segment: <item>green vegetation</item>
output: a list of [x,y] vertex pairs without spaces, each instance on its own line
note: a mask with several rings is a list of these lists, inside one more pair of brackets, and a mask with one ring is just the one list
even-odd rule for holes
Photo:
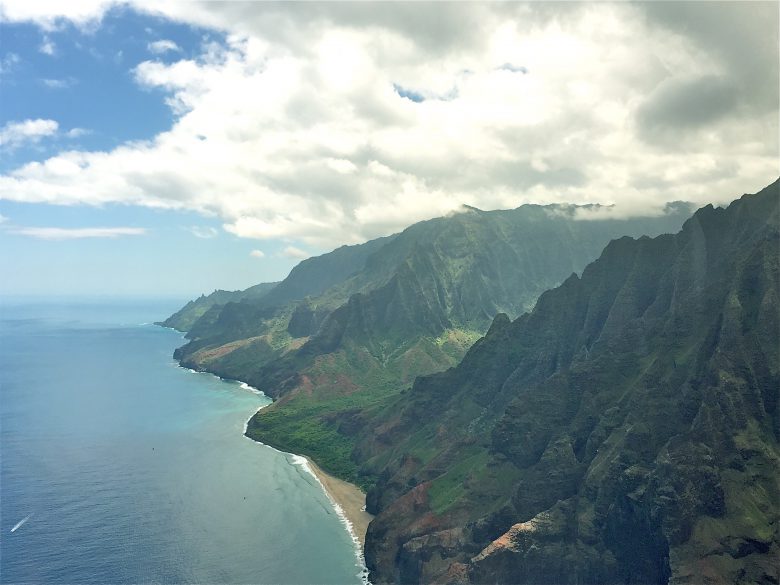
[[[346,246],[319,257],[302,261],[283,282],[231,293],[219,291],[191,302],[164,323],[186,331],[190,342],[175,353],[182,365],[251,383],[273,397],[285,399],[252,420],[253,437],[285,450],[310,455],[324,468],[342,478],[369,486],[374,480],[373,469],[385,456],[380,452],[369,454],[370,465],[361,469],[357,431],[393,397],[410,386],[416,377],[455,367],[471,345],[484,334],[498,311],[515,316],[532,307],[539,293],[584,267],[612,236],[675,231],[685,217],[684,210],[656,219],[601,222],[573,222],[573,206],[524,206],[515,210],[491,212],[469,209],[460,215],[417,223],[400,234],[355,246]],[[339,422],[346,412],[355,420],[352,427]]]
[[319,466],[327,472],[357,484],[360,483],[357,473],[357,465],[351,461],[351,454],[354,447],[354,441],[340,433],[317,418],[322,409],[299,407],[288,409],[277,409],[264,414],[262,427],[251,425],[247,432],[247,436],[281,450],[308,456],[316,461]]
[[474,449],[471,453],[465,452],[456,464],[451,467],[444,473],[432,481],[428,494],[430,507],[435,514],[442,515],[455,505],[462,501],[467,491],[466,483],[468,479],[480,473],[484,473],[486,465],[489,459],[488,455],[483,449]]
[[329,472],[367,488],[369,511],[377,514],[366,541],[366,558],[375,582],[448,581],[453,574],[473,582],[543,582],[553,577],[572,582],[635,583],[695,580],[705,554],[722,582],[779,581],[771,555],[780,549],[777,468],[780,458],[779,284],[778,189],[776,184],[725,209],[702,208],[676,234],[636,240],[614,236],[676,232],[683,214],[653,220],[574,222],[574,208],[527,206],[497,213],[474,210],[417,224],[394,237],[308,260],[265,297],[211,305],[189,328],[190,343],[176,352],[181,362],[248,381],[277,400],[251,420],[247,435],[284,450],[308,455]]
[[356,484],[367,490],[373,486],[374,478],[359,473],[359,467],[352,457],[357,436],[340,431],[356,422],[355,417],[357,413],[381,408],[394,396],[381,392],[363,392],[328,399],[311,396],[301,396],[287,403],[275,403],[261,411],[262,415],[254,417],[248,427],[247,436],[281,450],[308,456],[314,460],[326,472]]
[[753,583],[778,581],[780,505],[780,255],[780,195],[777,182],[757,195],[743,197],[725,209],[702,208],[676,236],[613,241],[581,275],[542,295],[531,312],[512,322],[499,317],[485,338],[475,344],[456,368],[417,380],[395,411],[378,412],[365,427],[382,431],[359,433],[359,459],[378,479],[367,500],[376,514],[366,545],[366,559],[376,581],[446,581],[449,574],[467,575],[470,582],[581,582],[585,583],[714,582]]

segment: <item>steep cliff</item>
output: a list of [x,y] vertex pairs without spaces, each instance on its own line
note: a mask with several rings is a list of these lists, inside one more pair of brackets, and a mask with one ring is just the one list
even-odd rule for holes
[[258,300],[270,292],[278,283],[261,283],[245,290],[235,291],[216,290],[208,295],[202,295],[198,298],[190,301],[178,311],[159,324],[163,326],[173,328],[186,333],[208,312],[214,315],[226,304],[232,302],[239,302],[243,300]]
[[[370,474],[360,477],[353,452],[355,445],[355,427],[366,414],[386,407],[417,376],[440,371],[456,364],[475,340],[484,334],[496,313],[505,312],[514,317],[531,308],[539,294],[595,258],[609,239],[627,233],[639,234],[675,231],[682,223],[688,207],[678,206],[662,217],[627,220],[578,220],[574,217],[589,208],[570,206],[525,206],[512,210],[487,212],[469,208],[452,216],[414,224],[368,257],[363,269],[319,296],[309,298],[292,309],[284,334],[295,337],[271,359],[261,358],[242,364],[238,374],[225,373],[248,381],[279,400],[252,420],[247,433],[252,437],[289,451],[311,455],[327,470],[368,487],[374,479]],[[213,360],[206,367],[219,369],[244,352],[244,347]]]
[[513,321],[501,314],[455,369],[416,380],[412,388],[389,403],[353,414],[348,430],[356,437],[353,459],[359,463],[358,475],[379,478],[369,493],[369,511],[378,514],[369,529],[365,553],[373,582],[553,583],[777,583],[780,578],[780,399],[780,231],[778,182],[755,195],[745,196],[725,209],[706,207],[697,212],[676,235],[613,240],[595,262],[540,298],[532,311]]

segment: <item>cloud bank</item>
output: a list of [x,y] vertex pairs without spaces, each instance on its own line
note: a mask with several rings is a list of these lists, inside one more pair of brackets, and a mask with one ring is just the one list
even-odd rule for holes
[[[171,129],[148,140],[124,144],[108,152],[65,151],[47,160],[27,164],[0,178],[0,198],[17,201],[94,205],[117,203],[193,211],[221,218],[225,230],[240,237],[290,240],[323,247],[355,242],[396,231],[415,221],[450,212],[465,203],[484,209],[553,202],[614,204],[621,214],[659,213],[667,201],[723,202],[746,190],[756,190],[776,178],[778,154],[777,3],[661,3],[657,4],[479,3],[138,3],[131,9],[228,33],[225,45],[206,41],[198,58],[169,61],[173,53],[159,46],[169,60],[147,60],[133,68],[138,85],[163,91],[176,119]],[[7,4],[2,11],[12,20],[32,21],[49,31],[62,22],[96,26],[112,4],[97,2],[75,8]]]

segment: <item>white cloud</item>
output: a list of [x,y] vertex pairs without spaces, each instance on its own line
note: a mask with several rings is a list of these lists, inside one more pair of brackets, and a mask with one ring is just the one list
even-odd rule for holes
[[25,143],[34,143],[40,141],[43,137],[51,136],[56,134],[59,126],[56,121],[47,119],[29,119],[19,122],[7,122],[0,130],[0,146],[9,149],[13,149],[18,147]]
[[151,53],[158,54],[163,54],[167,52],[181,52],[180,48],[174,41],[166,39],[155,41],[148,43],[147,48]]
[[34,238],[48,240],[64,240],[90,238],[114,238],[124,236],[132,236],[143,235],[147,233],[146,228],[124,227],[71,228],[43,227],[16,227],[11,230],[13,233]]
[[70,77],[60,79],[52,78],[45,78],[40,80],[42,84],[48,88],[53,89],[65,89],[69,88],[73,86],[77,83],[77,79]]
[[75,127],[66,132],[65,135],[68,138],[76,138],[87,135],[91,133],[91,131],[87,129]]
[[39,52],[46,55],[50,56],[54,56],[56,53],[56,46],[54,42],[46,35],[43,40],[39,46]]
[[5,216],[1,214],[0,215],[0,224],[4,223],[8,221],[8,218]]
[[[226,231],[242,237],[287,239],[321,247],[359,241],[401,229],[411,222],[446,213],[467,203],[483,209],[558,202],[614,204],[621,214],[657,212],[668,200],[721,201],[761,187],[777,177],[778,107],[760,109],[747,98],[751,85],[727,86],[738,61],[730,58],[747,33],[719,44],[649,18],[644,4],[594,3],[296,4],[211,3],[148,3],[135,5],[153,14],[229,33],[226,45],[206,44],[199,58],[143,62],[133,71],[138,84],[162,90],[177,119],[168,132],[104,152],[67,151],[45,161],[28,163],[0,178],[0,198],[18,201],[98,205],[112,202],[195,211],[220,218]],[[699,125],[678,125],[668,109],[708,99],[712,86],[728,97],[701,110],[711,114]],[[744,30],[777,46],[771,18],[748,16]],[[50,7],[50,13],[28,16],[37,23],[56,22],[66,8]],[[713,19],[721,18],[715,3],[689,8]],[[763,60],[756,70],[772,80],[776,64]],[[94,9],[74,15],[74,23],[103,15]],[[398,87],[414,93],[414,100],[399,95]],[[696,82],[703,79],[723,80],[722,84]]]
[[311,254],[299,248],[292,246],[287,246],[282,252],[283,256],[294,259],[303,259],[308,258]]
[[70,0],[66,2],[59,0],[4,0],[0,5],[0,21],[17,22],[31,22],[36,24],[47,31],[55,30],[67,23],[72,23],[82,28],[95,26],[111,6],[125,4],[126,2],[114,0]]
[[215,237],[218,235],[218,231],[215,228],[207,226],[190,226],[189,231],[195,236],[202,239],[210,239]]
[[260,250],[255,249],[250,252],[250,256],[258,259],[263,258],[266,256],[264,252]]

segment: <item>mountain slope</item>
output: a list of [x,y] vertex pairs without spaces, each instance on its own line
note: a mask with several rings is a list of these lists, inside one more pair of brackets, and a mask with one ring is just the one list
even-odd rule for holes
[[348,246],[342,246],[326,254],[316,257],[306,259],[296,265],[285,279],[267,295],[261,300],[262,306],[280,306],[309,297],[319,296],[325,291],[349,278],[363,269],[368,258],[376,251],[382,248],[393,240],[395,235],[371,240],[363,244]]
[[216,290],[208,295],[202,295],[197,299],[190,301],[183,307],[160,324],[165,327],[173,328],[183,332],[188,332],[201,317],[214,307],[221,307],[230,302],[238,302],[245,299],[258,300],[269,293],[278,283],[262,283],[241,291],[234,291]]
[[[526,205],[514,210],[483,212],[472,208],[453,216],[414,224],[367,258],[364,269],[320,295],[295,306],[285,331],[295,339],[273,358],[242,362],[240,372],[222,370],[224,374],[241,378],[279,400],[263,411],[249,425],[249,436],[282,449],[311,456],[328,471],[368,487],[375,480],[370,474],[360,477],[353,453],[355,445],[351,425],[364,411],[381,409],[418,376],[435,372],[456,364],[475,340],[485,333],[495,313],[503,311],[515,316],[530,308],[543,290],[555,285],[594,259],[610,238],[627,233],[657,233],[677,230],[686,216],[681,208],[662,217],[636,220],[576,221],[573,216],[582,209],[571,206],[544,206]],[[207,368],[221,367],[240,354],[231,351],[208,363]],[[320,325],[306,328],[307,321]]]
[[780,398],[780,228],[777,182],[758,194],[741,198],[726,209],[701,208],[677,235],[611,241],[598,260],[541,297],[532,311],[513,321],[498,315],[486,336],[475,344],[456,368],[422,379],[393,402],[357,413],[349,422],[360,474],[379,478],[369,493],[369,510],[378,514],[369,529],[365,551],[373,582],[652,583],[777,583],[780,563]]
[[[279,356],[286,350],[301,345],[287,332],[288,327],[297,336],[302,321],[301,314],[307,305],[302,299],[318,295],[324,290],[342,282],[361,270],[372,253],[392,240],[394,235],[353,246],[342,246],[331,252],[301,261],[282,282],[257,285],[246,290],[233,292],[219,291],[192,301],[161,324],[185,331],[190,342],[176,351],[174,357],[184,366],[231,378],[244,378],[246,373]],[[307,315],[308,327],[314,326],[328,312],[322,308]]]

